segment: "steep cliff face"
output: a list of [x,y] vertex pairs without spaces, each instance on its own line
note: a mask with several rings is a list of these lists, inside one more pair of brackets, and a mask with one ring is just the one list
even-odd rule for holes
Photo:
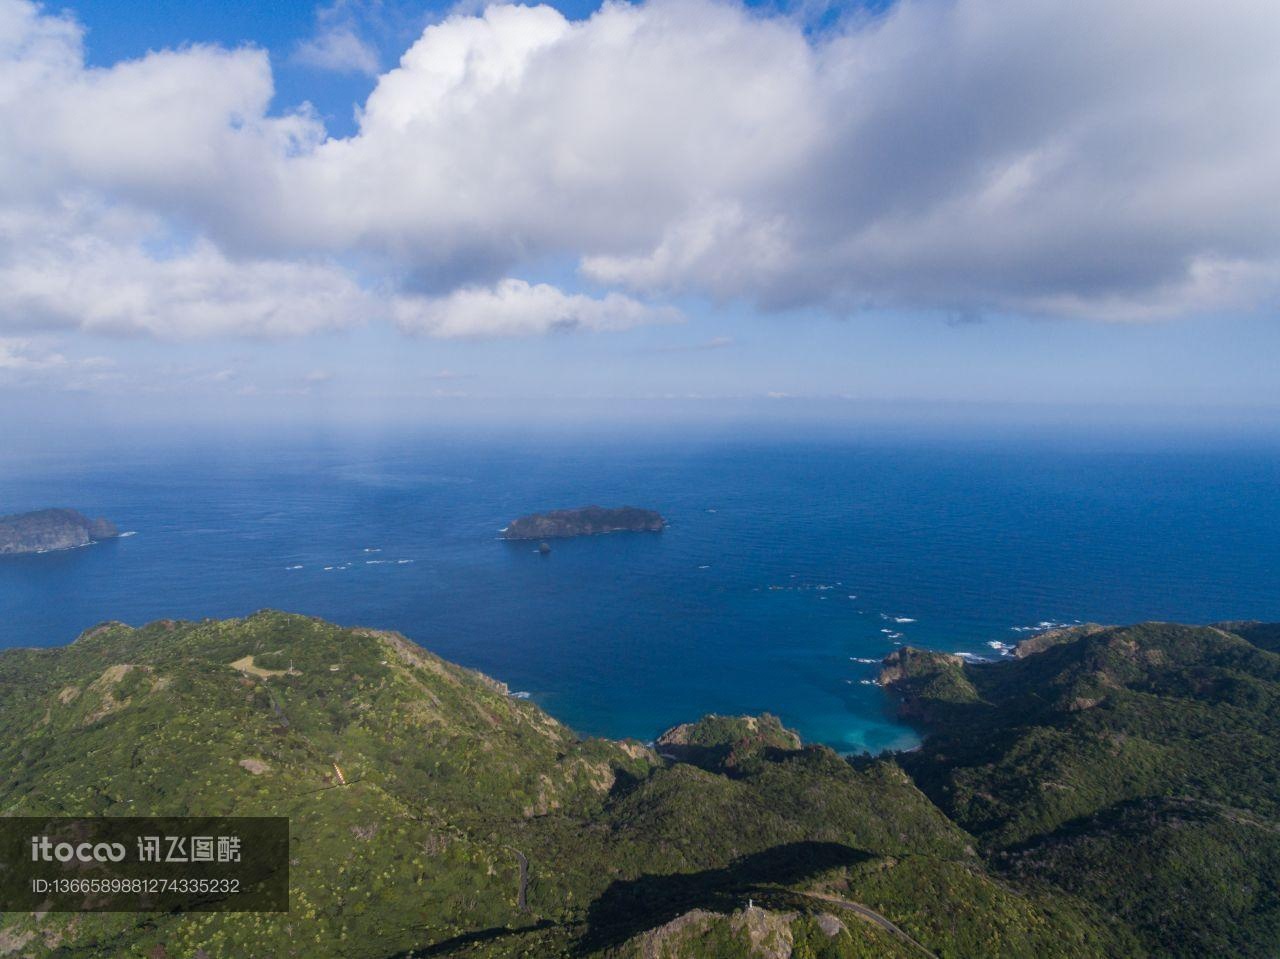
[[558,510],[524,516],[512,521],[503,532],[503,538],[517,540],[561,538],[619,532],[659,532],[667,525],[664,518],[655,511],[631,507],[603,508],[596,505],[581,508]]
[[0,517],[0,555],[42,552],[79,547],[93,542],[116,537],[120,533],[113,523],[103,518],[91,519],[75,510],[57,508]]

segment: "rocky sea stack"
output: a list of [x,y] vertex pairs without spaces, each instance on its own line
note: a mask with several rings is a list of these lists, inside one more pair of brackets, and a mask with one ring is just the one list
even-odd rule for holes
[[72,548],[119,536],[119,531],[113,523],[103,518],[91,519],[73,509],[52,508],[28,513],[0,516],[0,555],[35,553]]
[[633,507],[603,508],[595,505],[578,508],[557,510],[523,516],[511,522],[503,532],[503,538],[513,540],[541,540],[620,532],[660,532],[666,525],[665,519],[655,511]]

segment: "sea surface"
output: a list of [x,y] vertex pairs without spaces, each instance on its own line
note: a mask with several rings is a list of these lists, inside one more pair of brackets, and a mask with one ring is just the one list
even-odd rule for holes
[[[1280,451],[1109,446],[1032,441],[674,438],[404,436],[353,441],[325,437],[200,443],[200,438],[34,456],[0,453],[0,514],[57,505],[111,518],[132,536],[71,551],[0,559],[0,646],[56,646],[101,621],[240,616],[267,607],[314,614],[340,623],[397,629],[437,653],[502,679],[583,733],[651,739],[665,727],[706,714],[772,711],[811,740],[852,752],[911,747],[917,736],[891,718],[875,678],[879,659],[903,643],[990,658],[1045,623],[1280,618]],[[654,507],[670,520],[662,534],[622,534],[555,542],[550,556],[497,536],[520,513],[590,503]]]

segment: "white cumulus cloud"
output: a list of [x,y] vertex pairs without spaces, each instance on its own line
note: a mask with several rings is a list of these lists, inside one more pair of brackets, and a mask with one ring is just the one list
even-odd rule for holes
[[[379,316],[431,335],[520,335],[569,327],[605,329],[665,318],[649,301],[687,295],[747,301],[767,310],[813,305],[840,313],[871,306],[973,313],[996,311],[1107,319],[1137,319],[1268,306],[1280,292],[1280,14],[1272,0],[1169,0],[1156,6],[1140,0],[898,0],[881,15],[858,14],[821,31],[724,0],[609,2],[587,20],[571,21],[551,8],[498,5],[433,24],[376,83],[351,137],[331,138],[308,108],[272,113],[273,76],[264,50],[194,45],[104,67],[86,66],[79,25],[23,0],[0,0],[0,217],[11,228],[0,240],[0,328],[44,324],[177,335],[196,333],[299,333]],[[108,239],[41,226],[71,199],[139,217],[148,225]],[[584,280],[616,290],[596,298],[514,280],[549,262],[577,262]],[[318,24],[336,63],[368,71],[376,61],[339,36],[351,21],[338,16]]]
[[508,278],[491,287],[465,287],[441,297],[401,296],[393,303],[393,316],[403,331],[441,337],[485,337],[518,336],[580,330],[602,331],[623,329],[646,323],[676,321],[680,316],[675,310],[654,308],[628,297],[613,292],[599,299],[581,294],[568,294],[556,287]]
[[284,336],[353,325],[375,308],[370,296],[338,268],[328,263],[289,259],[232,260],[209,241],[199,239],[159,255],[146,244],[157,228],[151,218],[86,202],[69,201],[57,207],[0,210],[0,330],[63,328],[115,334],[150,334],[171,339],[210,335]]
[[29,338],[7,337],[0,337],[0,371],[32,372],[60,368],[66,366],[68,361],[63,354],[40,347]]
[[294,55],[298,61],[318,68],[340,73],[356,73],[374,76],[380,71],[377,51],[348,27],[334,27],[323,30],[314,37],[300,44]]

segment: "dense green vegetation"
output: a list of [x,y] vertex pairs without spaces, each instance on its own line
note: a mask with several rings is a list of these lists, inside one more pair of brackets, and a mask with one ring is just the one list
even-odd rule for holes
[[2,814],[271,814],[291,817],[291,908],[289,914],[7,914],[0,918],[0,956],[137,957],[564,957],[704,959],[749,956],[843,959],[866,956],[1031,957],[1274,955],[1279,942],[1276,723],[1280,717],[1280,658],[1241,637],[1276,635],[1249,623],[1216,630],[1153,626],[1056,635],[1016,662],[982,667],[915,650],[893,656],[884,675],[911,715],[937,729],[916,755],[847,760],[822,747],[806,747],[774,717],[713,717],[671,730],[656,746],[581,739],[499,683],[441,660],[395,634],[341,628],[305,617],[266,612],[239,621],[99,626],[67,648],[0,653],[0,806]]
[[1149,954],[1161,956],[1275,956],[1280,950],[1280,659],[1273,651],[1279,631],[1274,625],[1235,623],[1199,628],[1155,623],[1123,628],[1084,627],[1048,635],[1024,645],[1013,663],[965,665],[940,654],[918,652],[890,665],[886,678],[910,715],[922,717],[932,732],[921,751],[902,758],[913,778],[950,818],[974,836],[988,860],[1024,888],[1053,887],[1089,902],[1136,935]]

